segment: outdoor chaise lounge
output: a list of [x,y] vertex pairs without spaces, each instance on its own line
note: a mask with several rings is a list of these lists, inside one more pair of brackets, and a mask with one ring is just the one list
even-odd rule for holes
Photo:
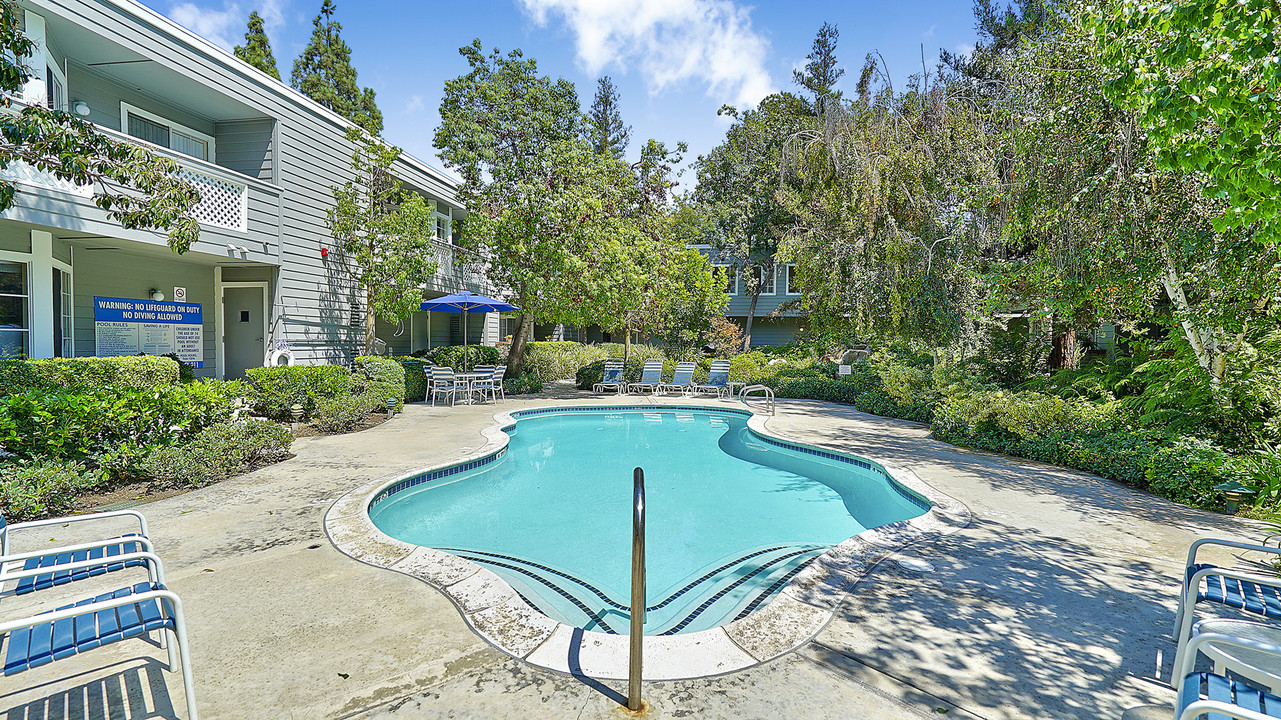
[[647,388],[654,394],[661,394],[663,362],[662,360],[647,360],[643,366],[641,379],[637,382],[627,384],[627,391],[629,393],[634,391],[643,393]]
[[602,380],[593,385],[593,392],[602,393],[611,388],[615,390],[617,394],[621,394],[625,391],[626,385],[623,377],[624,369],[624,361],[620,359],[611,359],[605,361]]
[[696,363],[692,362],[682,362],[677,364],[674,372],[672,381],[669,383],[664,383],[660,385],[660,391],[665,391],[671,389],[686,393],[692,392],[695,386],[692,378],[696,368]]
[[707,382],[694,387],[695,392],[715,392],[718,398],[730,395],[729,379],[730,365],[729,360],[716,360],[711,363]]
[[[1222,568],[1209,564],[1197,564],[1196,557],[1199,549],[1207,544],[1249,551],[1281,554],[1281,548],[1209,538],[1194,541],[1188,551],[1184,581],[1180,589],[1178,609],[1175,626],[1175,639],[1178,645],[1174,662],[1177,669],[1189,650],[1188,645],[1193,633],[1193,625],[1197,603],[1216,603],[1252,614],[1270,618],[1281,617],[1281,577],[1269,576],[1245,571]],[[1172,678],[1172,687],[1182,678],[1176,673]]]
[[1269,718],[1281,718],[1281,698],[1257,689],[1242,681],[1211,672],[1193,672],[1197,655],[1204,645],[1231,646],[1257,653],[1274,655],[1276,663],[1281,664],[1281,648],[1263,643],[1221,634],[1210,633],[1196,636],[1186,647],[1186,652],[1181,661],[1175,661],[1174,675],[1179,692],[1175,707],[1175,720],[1193,720],[1200,717],[1221,718],[1225,716],[1247,720],[1265,720]]
[[[115,556],[113,563],[145,567],[148,573],[148,580],[61,606],[52,611],[0,623],[0,648],[3,652],[5,677],[123,640],[136,637],[145,638],[152,632],[172,633],[174,640],[163,644],[168,653],[169,671],[176,671],[181,666],[189,719],[198,719],[194,695],[189,651],[181,600],[165,587],[163,571],[158,557],[149,552],[135,552]],[[70,574],[89,573],[104,565],[103,560],[92,559],[62,564],[62,571]],[[0,586],[14,580],[21,582],[47,574],[46,568],[0,573]]]
[[[20,595],[101,575],[130,567],[139,567],[145,564],[141,559],[125,560],[120,558],[140,552],[153,552],[153,546],[147,535],[147,524],[144,516],[133,510],[107,512],[10,524],[0,515],[0,574],[6,570],[10,572],[43,570],[45,572],[26,575],[7,591],[0,583],[0,597],[7,595]],[[139,525],[139,532],[66,546],[18,553],[14,552],[13,533],[30,529],[115,519],[135,518]],[[110,561],[70,571],[68,566],[90,561]]]

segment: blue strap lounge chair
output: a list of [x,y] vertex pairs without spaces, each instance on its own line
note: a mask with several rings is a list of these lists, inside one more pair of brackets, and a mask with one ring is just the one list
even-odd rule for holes
[[1211,672],[1194,672],[1197,653],[1204,644],[1230,645],[1275,655],[1277,662],[1281,664],[1281,648],[1254,641],[1221,634],[1208,633],[1196,637],[1187,645],[1187,652],[1183,659],[1175,662],[1174,675],[1179,691],[1175,707],[1175,720],[1192,720],[1203,717],[1214,720],[1230,717],[1242,720],[1266,720],[1270,718],[1281,718],[1281,698],[1262,691],[1244,682]]
[[730,395],[729,381],[730,361],[726,360],[716,360],[711,363],[707,382],[695,386],[695,392],[715,392],[718,398]]
[[684,393],[689,393],[693,392],[695,385],[692,378],[696,368],[696,363],[692,362],[682,362],[677,364],[671,382],[660,385],[660,390],[664,392],[669,389],[672,389]]
[[626,389],[629,393],[634,391],[643,393],[645,389],[649,389],[653,394],[661,394],[663,362],[662,360],[647,360],[643,366],[641,379],[637,382],[628,384]]
[[593,385],[593,392],[602,393],[609,389],[613,389],[618,394],[622,394],[626,388],[626,384],[624,380],[624,361],[620,359],[610,359],[605,361],[602,380]]
[[[165,588],[159,559],[153,554],[142,552],[120,555],[121,562],[142,561],[149,571],[148,581],[124,587],[59,607],[52,611],[0,623],[0,653],[3,657],[3,675],[7,677],[129,638],[146,637],[150,632],[172,633],[174,641],[165,643],[171,673],[181,666],[189,719],[198,720],[194,695],[189,651],[181,601],[177,595]],[[0,573],[0,583],[37,576],[46,571],[38,569]],[[65,564],[64,569],[73,573],[102,565],[97,559]]]
[[[18,569],[26,571],[43,569],[44,573],[24,576],[15,586],[7,590],[0,586],[0,596],[24,594],[93,577],[107,573],[144,565],[141,560],[122,561],[115,558],[133,553],[153,551],[152,543],[146,536],[147,529],[146,518],[136,511],[124,510],[10,524],[0,515],[0,572]],[[19,553],[12,552],[14,534],[29,529],[115,519],[117,518],[135,518],[139,525],[139,532],[67,546]],[[74,571],[67,570],[65,566],[95,560],[103,562]]]
[[[1180,591],[1174,634],[1177,645],[1175,664],[1176,668],[1186,653],[1189,641],[1192,637],[1197,604],[1202,603],[1213,603],[1267,618],[1281,617],[1281,577],[1264,575],[1253,572],[1222,568],[1211,564],[1197,562],[1198,550],[1207,545],[1274,554],[1281,554],[1281,548],[1212,538],[1203,538],[1191,544],[1188,554],[1184,579]],[[1172,685],[1180,679],[1177,675],[1172,677]]]

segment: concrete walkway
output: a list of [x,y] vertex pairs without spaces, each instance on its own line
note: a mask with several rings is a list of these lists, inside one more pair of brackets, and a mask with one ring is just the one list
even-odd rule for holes
[[[922,575],[886,561],[862,581],[817,638],[790,656],[717,678],[648,684],[649,717],[750,718],[900,717],[1061,718],[1169,717],[1173,694],[1165,685],[1174,648],[1169,638],[1182,555],[1193,538],[1204,535],[1249,538],[1253,529],[1242,521],[1185,508],[1082,473],[957,448],[929,439],[927,428],[825,403],[783,400],[769,428],[786,436],[899,463],[972,509],[974,524],[940,541],[908,548],[901,554],[926,559],[935,569]],[[377,428],[346,436],[300,439],[291,461],[143,507],[173,588],[186,602],[199,707],[205,720],[219,719],[620,717],[621,684],[541,671],[502,654],[471,633],[445,596],[415,579],[352,561],[330,545],[320,523],[329,503],[360,482],[445,461],[481,444],[495,407],[434,408],[418,405]],[[164,651],[133,640],[0,680],[1,719],[185,718],[181,680],[162,670]],[[584,394],[563,391],[540,397],[509,400],[502,409],[604,401]],[[18,550],[74,540],[71,527],[19,541]],[[32,595],[47,609],[66,602],[66,591]],[[34,607],[31,600],[5,600],[0,618]],[[95,588],[81,582],[73,595],[88,595]]]

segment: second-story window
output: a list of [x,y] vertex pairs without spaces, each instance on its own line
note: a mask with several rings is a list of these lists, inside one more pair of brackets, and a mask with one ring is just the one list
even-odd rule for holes
[[717,264],[712,267],[722,270],[726,279],[725,292],[732,297],[738,294],[738,287],[737,266],[726,264]]
[[751,268],[752,276],[756,281],[760,290],[760,295],[771,295],[775,294],[775,274],[773,268],[766,269],[761,266],[754,266]]
[[799,277],[794,264],[790,264],[786,266],[787,270],[787,295],[800,295],[802,294],[799,282]]
[[213,138],[207,135],[122,103],[126,134],[136,138],[202,160],[210,161],[213,145]]

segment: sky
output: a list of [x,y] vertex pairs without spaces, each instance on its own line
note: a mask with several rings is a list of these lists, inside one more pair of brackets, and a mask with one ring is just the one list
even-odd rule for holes
[[[847,73],[839,86],[850,95],[868,52],[879,51],[898,85],[926,65],[932,72],[941,49],[966,53],[976,40],[970,2],[963,0],[760,0],[754,4],[725,0],[469,0],[449,2],[400,0],[334,0],[360,84],[374,89],[385,121],[384,138],[437,168],[443,166],[432,144],[444,82],[468,71],[457,49],[479,38],[485,49],[518,50],[537,60],[542,74],[567,78],[575,84],[584,110],[589,108],[599,75],[609,75],[618,87],[623,121],[633,127],[628,155],[633,160],[646,139],[689,143],[687,162],[717,146],[730,123],[716,112],[724,104],[748,109],[770,92],[795,89],[791,72],[803,66],[816,32],[825,21],[837,25],[840,35],[837,56]],[[243,40],[248,12],[256,10],[263,16],[282,78],[288,81],[293,62],[308,42],[321,0],[143,0],[147,5],[228,50]],[[694,184],[692,173],[680,179],[684,189]]]

